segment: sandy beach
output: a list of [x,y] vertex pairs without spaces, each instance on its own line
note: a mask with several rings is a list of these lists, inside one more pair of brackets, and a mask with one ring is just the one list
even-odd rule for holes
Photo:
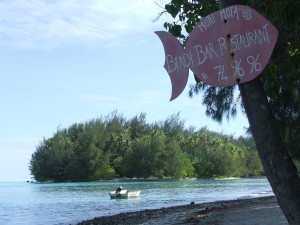
[[217,225],[289,225],[279,206],[275,197],[260,197],[262,198],[247,199],[198,204],[196,203],[192,203],[188,205],[171,207],[151,210],[146,210],[134,212],[123,213],[112,216],[101,217],[97,217],[91,220],[81,222],[77,225],[148,225],[155,225],[166,224],[171,225],[186,224],[190,225],[194,224]]

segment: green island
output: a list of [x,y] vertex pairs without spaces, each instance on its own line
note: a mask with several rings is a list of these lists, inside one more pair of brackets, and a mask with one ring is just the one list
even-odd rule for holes
[[116,111],[112,111],[109,115],[81,123],[76,123],[64,129],[58,128],[51,138],[45,139],[38,145],[31,158],[29,168],[34,179],[39,182],[93,181],[106,179],[123,178],[172,178],[176,179],[185,178],[212,178],[235,177],[250,177],[263,175],[263,169],[256,150],[254,141],[251,136],[243,136],[237,137],[209,131],[206,127],[199,129],[193,127],[185,128],[185,121],[180,118],[180,113],[174,114],[162,121],[151,123],[147,123],[145,112],[137,115],[130,119],[126,119]]

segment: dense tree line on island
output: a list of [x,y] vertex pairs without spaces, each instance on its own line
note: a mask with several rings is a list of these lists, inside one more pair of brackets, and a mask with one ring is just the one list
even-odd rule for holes
[[184,123],[180,118],[178,113],[171,116],[164,121],[149,124],[146,120],[146,114],[142,113],[128,120],[115,111],[105,117],[96,119],[83,123],[76,123],[65,129],[58,129],[53,137],[43,140],[37,147],[32,156],[29,167],[34,179],[38,181],[89,181],[125,177],[130,178],[169,177],[174,178],[197,177],[203,178],[235,176],[239,177],[260,176],[264,172],[256,151],[254,142],[251,137],[242,137],[236,138],[210,131],[205,128],[198,130],[192,127],[186,129]]

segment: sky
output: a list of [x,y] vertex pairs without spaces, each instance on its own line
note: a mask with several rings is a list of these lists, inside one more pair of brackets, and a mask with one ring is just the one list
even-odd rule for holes
[[170,102],[171,92],[171,84],[169,76],[163,67],[164,61],[164,50],[161,42],[153,31],[165,30],[163,24],[167,21],[173,21],[170,16],[162,15],[157,22],[152,22],[162,10],[159,6],[170,1],[157,0],[155,4],[153,0],[87,0],[83,1],[77,0],[19,0],[17,1],[0,1],[0,102],[1,106],[0,115],[0,181],[30,180],[29,162],[32,154],[43,138],[49,138],[60,128],[66,128],[75,123],[85,122],[95,118],[108,115],[115,110],[129,120],[140,113],[146,113],[147,122],[163,121],[170,116],[179,112],[181,120],[185,120],[186,127],[193,126],[199,129],[205,127],[210,130],[236,136],[245,135],[245,127],[249,127],[247,119],[241,112],[233,119],[219,123],[206,116],[201,94],[192,98],[188,97],[189,85],[195,83],[191,71],[185,91],[176,99]]

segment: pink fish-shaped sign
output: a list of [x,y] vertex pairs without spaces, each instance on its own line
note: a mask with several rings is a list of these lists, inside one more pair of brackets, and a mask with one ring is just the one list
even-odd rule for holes
[[278,30],[266,19],[256,11],[248,6],[238,5],[234,5],[215,12],[203,18],[196,24],[189,37],[186,46],[183,47],[179,40],[166,31],[159,31],[155,32],[162,42],[165,53],[165,62],[164,66],[170,77],[172,85],[172,91],[171,100],[177,98],[182,92],[187,84],[189,69],[200,79],[205,83],[215,87],[224,87],[244,83],[252,80],[258,76],[266,66],[274,49],[278,35]]

